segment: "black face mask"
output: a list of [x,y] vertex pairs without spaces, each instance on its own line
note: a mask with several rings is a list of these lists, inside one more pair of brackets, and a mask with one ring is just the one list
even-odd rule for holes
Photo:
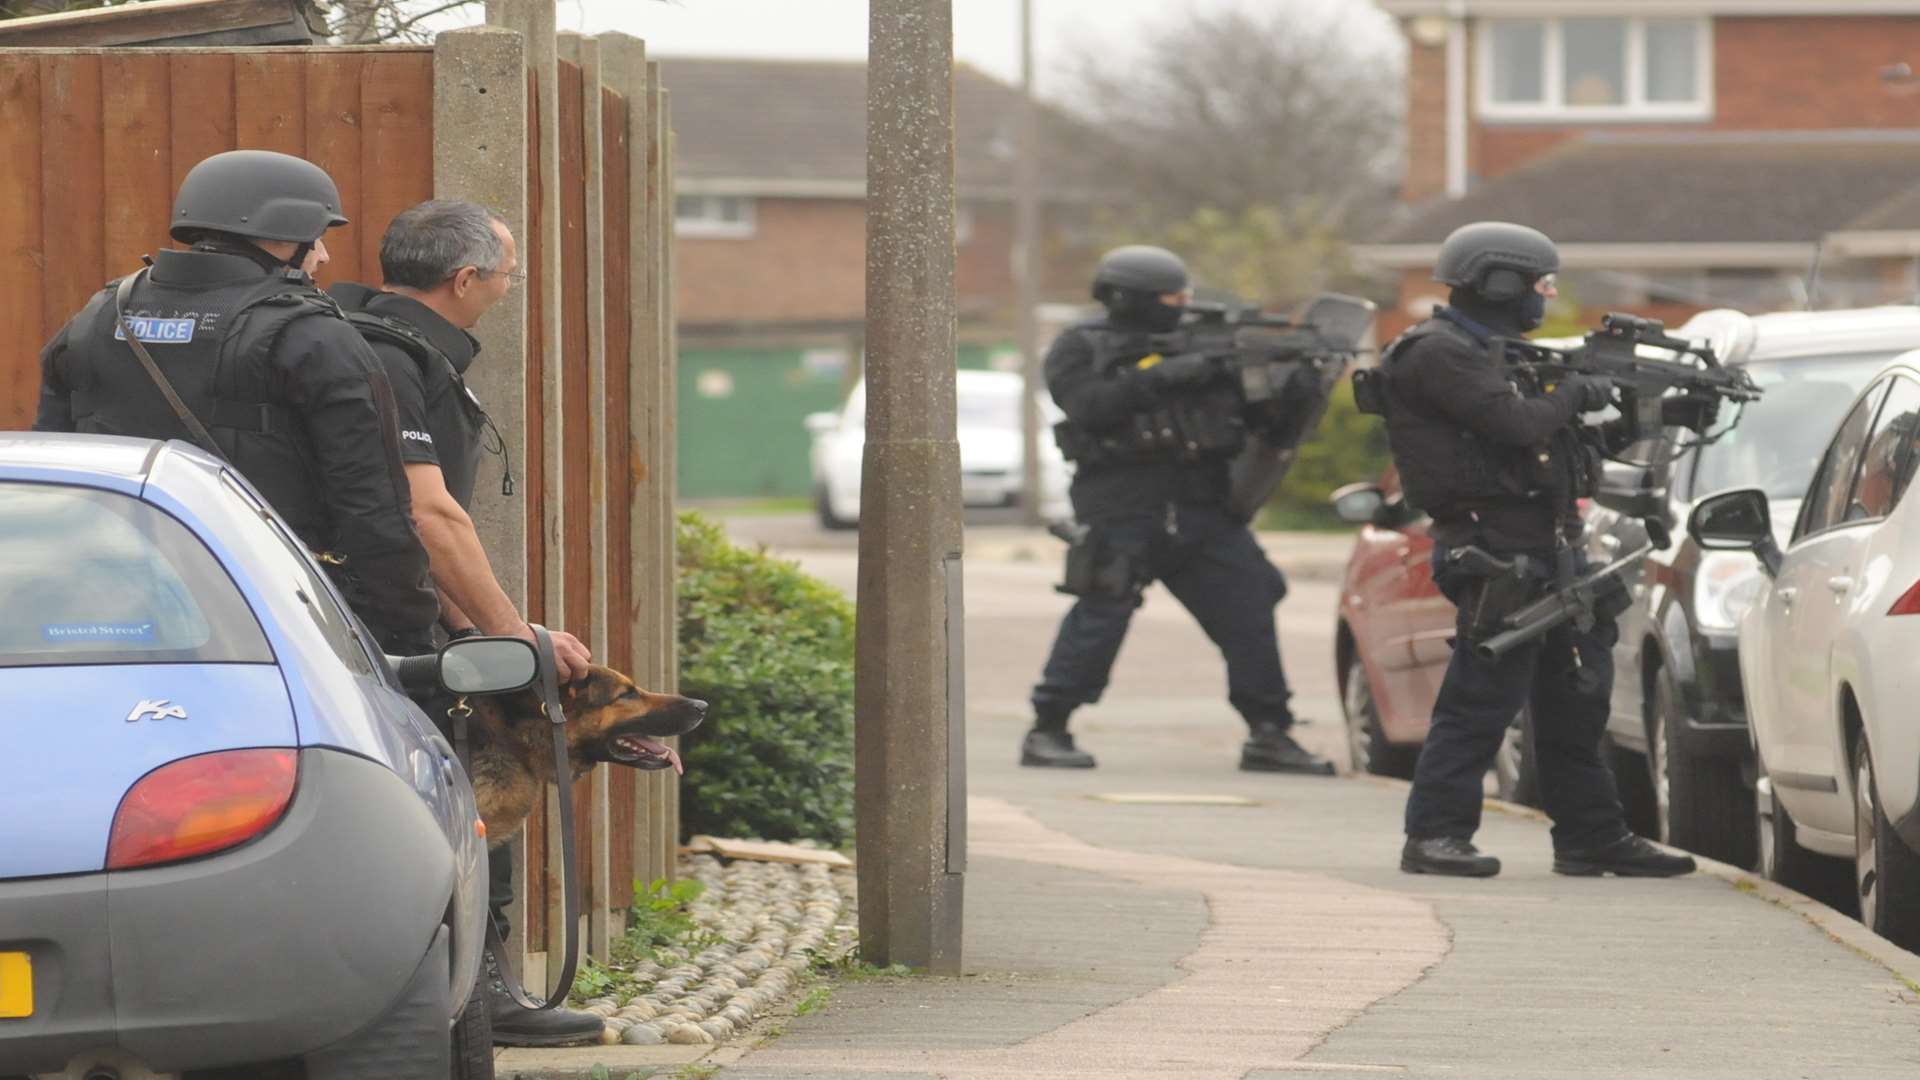
[[1526,331],[1538,329],[1545,321],[1547,298],[1537,291],[1530,290],[1516,305],[1521,328]]
[[1169,305],[1161,302],[1157,295],[1128,290],[1121,292],[1108,307],[1113,322],[1152,333],[1168,333],[1178,328],[1186,311],[1185,305]]

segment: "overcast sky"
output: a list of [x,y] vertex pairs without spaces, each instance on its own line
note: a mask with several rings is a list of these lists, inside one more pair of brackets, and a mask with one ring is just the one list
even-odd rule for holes
[[[868,10],[863,0],[559,0],[560,27],[592,33],[616,29],[645,39],[656,55],[799,57],[857,59],[865,56]],[[1085,43],[1098,43],[1103,54],[1126,55],[1157,27],[1192,13],[1229,8],[1269,11],[1277,6],[1299,10],[1304,18],[1323,17],[1334,11],[1358,16],[1355,26],[1385,42],[1395,38],[1389,23],[1365,0],[1033,0],[1039,89],[1044,95],[1059,89],[1063,64]],[[956,57],[1012,82],[1019,74],[1019,0],[954,0]]]

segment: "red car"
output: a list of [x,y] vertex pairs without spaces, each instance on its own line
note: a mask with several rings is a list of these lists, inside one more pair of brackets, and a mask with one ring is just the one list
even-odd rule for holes
[[[1337,515],[1361,526],[1344,574],[1337,617],[1335,659],[1354,771],[1411,779],[1431,717],[1432,707],[1450,658],[1455,621],[1454,607],[1434,585],[1431,569],[1432,546],[1428,517],[1409,507],[1401,497],[1397,475],[1390,469],[1380,482],[1347,485],[1332,496]],[[1523,711],[1515,719],[1492,771],[1494,794],[1531,805],[1537,799]]]

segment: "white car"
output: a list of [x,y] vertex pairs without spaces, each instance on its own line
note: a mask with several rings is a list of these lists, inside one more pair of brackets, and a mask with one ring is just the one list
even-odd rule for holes
[[1690,516],[1689,530],[1702,547],[1754,550],[1767,570],[1759,592],[1740,624],[1740,666],[1756,752],[1756,806],[1761,871],[1773,879],[1819,895],[1848,863],[1862,923],[1907,949],[1920,948],[1920,617],[1920,556],[1920,499],[1902,499],[1920,463],[1920,355],[1918,350],[1890,362],[1859,395],[1831,438],[1798,513],[1781,544],[1765,493],[1756,487],[1724,492],[1702,501]]
[[[1003,507],[1019,505],[1023,481],[1020,394],[1024,380],[1015,372],[961,370],[956,372],[956,409],[963,504],[967,507]],[[867,384],[861,380],[840,410],[810,414],[804,422],[813,436],[810,454],[816,511],[823,528],[849,529],[858,525]],[[1040,463],[1042,517],[1051,522],[1071,518],[1067,495],[1071,472],[1052,435],[1051,426],[1065,417],[1044,393],[1039,396],[1041,410]]]

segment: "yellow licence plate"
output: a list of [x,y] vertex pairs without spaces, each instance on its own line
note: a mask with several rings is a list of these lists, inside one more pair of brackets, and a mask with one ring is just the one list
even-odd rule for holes
[[30,1017],[33,1011],[33,986],[31,960],[29,954],[22,952],[0,952],[0,1020]]

